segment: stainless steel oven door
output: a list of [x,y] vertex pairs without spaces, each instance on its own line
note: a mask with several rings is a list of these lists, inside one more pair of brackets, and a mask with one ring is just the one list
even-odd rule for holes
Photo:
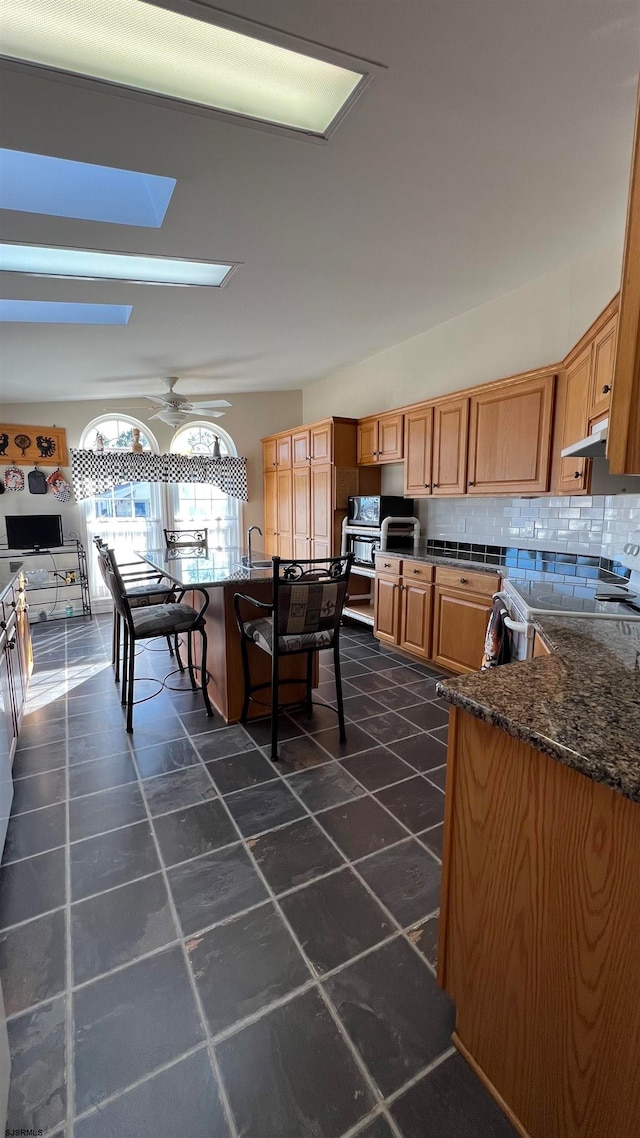
[[362,537],[355,535],[349,535],[349,551],[354,554],[354,563],[371,567],[375,565],[375,554],[379,547],[379,538],[372,538]]

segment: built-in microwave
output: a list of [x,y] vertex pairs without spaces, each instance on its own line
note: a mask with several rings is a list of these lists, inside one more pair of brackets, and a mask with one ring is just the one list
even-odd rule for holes
[[380,527],[384,519],[388,517],[412,517],[414,512],[414,500],[398,496],[379,495],[375,496],[349,496],[348,501],[348,517],[349,525]]

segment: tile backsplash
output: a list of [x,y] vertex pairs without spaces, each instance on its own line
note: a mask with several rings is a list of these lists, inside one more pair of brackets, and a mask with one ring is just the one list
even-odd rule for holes
[[571,553],[615,559],[633,531],[640,532],[640,493],[571,497],[517,498],[461,498],[422,500],[417,508],[424,533],[429,539],[537,549],[542,548],[560,553]]

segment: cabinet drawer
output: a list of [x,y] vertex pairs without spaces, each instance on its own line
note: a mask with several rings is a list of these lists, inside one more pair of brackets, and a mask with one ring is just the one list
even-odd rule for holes
[[437,566],[435,570],[435,578],[436,584],[451,588],[467,590],[490,596],[499,589],[500,579],[498,574],[489,574],[477,571]]
[[402,569],[403,563],[401,559],[383,554],[377,554],[375,558],[375,569],[377,573],[383,573],[386,575],[394,575],[399,576]]
[[409,560],[402,561],[402,574],[405,579],[407,584],[413,581],[432,582],[434,578],[434,565],[429,563]]

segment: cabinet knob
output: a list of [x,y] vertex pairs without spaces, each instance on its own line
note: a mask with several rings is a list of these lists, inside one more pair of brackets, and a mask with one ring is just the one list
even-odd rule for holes
[[413,574],[417,574],[421,571],[417,568],[413,568],[412,571]]
[[611,390],[611,385],[609,384],[605,384],[602,388],[602,394],[606,394],[610,392]]
[[475,481],[469,480],[468,482],[468,486],[475,486]]
[[575,480],[581,477],[581,472],[579,471],[575,471],[573,476]]
[[424,484],[425,489],[426,488],[430,488],[430,486],[431,484],[427,482],[427,483]]
[[459,583],[464,585],[465,584],[469,583],[467,578],[462,577],[459,579]]
[[434,489],[438,488],[439,484],[437,483],[433,483],[432,485],[432,489]]

